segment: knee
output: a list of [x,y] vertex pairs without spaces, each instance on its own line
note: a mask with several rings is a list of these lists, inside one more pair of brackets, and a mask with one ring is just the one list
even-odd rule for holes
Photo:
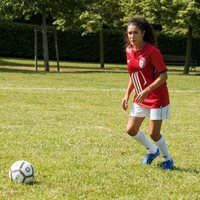
[[158,132],[154,131],[150,131],[149,134],[151,138],[154,142],[156,142],[161,138],[161,134]]
[[131,136],[135,136],[138,132],[138,131],[139,130],[134,127],[128,126],[127,124],[126,130],[127,134]]

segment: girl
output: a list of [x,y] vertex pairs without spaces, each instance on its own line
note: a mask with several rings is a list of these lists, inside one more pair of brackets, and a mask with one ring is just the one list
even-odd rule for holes
[[[155,158],[158,157],[161,151],[163,157],[163,161],[161,167],[165,170],[173,170],[173,160],[169,154],[165,139],[160,132],[163,119],[168,119],[170,114],[169,97],[166,81],[167,79],[167,69],[163,61],[160,51],[154,46],[155,40],[153,29],[147,20],[142,17],[136,17],[129,21],[127,28],[127,34],[126,57],[130,77],[126,93],[122,101],[122,106],[124,110],[127,110],[129,97],[133,89],[135,90],[135,94],[132,107],[131,106],[130,114],[127,125],[127,133],[144,146],[148,151],[148,152],[141,163],[150,165]],[[140,129],[140,127],[145,117],[150,117],[149,133],[151,138],[154,142],[152,143]]]

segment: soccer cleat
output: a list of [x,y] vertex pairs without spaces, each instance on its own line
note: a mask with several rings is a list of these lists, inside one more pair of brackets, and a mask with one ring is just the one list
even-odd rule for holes
[[174,165],[173,160],[171,157],[170,160],[164,161],[161,166],[163,168],[161,169],[168,170],[173,170]]
[[158,148],[157,149],[156,153],[152,154],[154,153],[148,154],[147,153],[143,160],[142,163],[148,165],[150,165],[155,158],[159,156],[160,152]]

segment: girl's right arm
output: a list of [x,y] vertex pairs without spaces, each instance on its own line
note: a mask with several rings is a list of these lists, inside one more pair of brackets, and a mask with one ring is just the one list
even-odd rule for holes
[[130,77],[128,85],[125,96],[124,97],[122,101],[122,108],[125,110],[127,110],[128,106],[128,103],[129,97],[134,87],[132,82],[131,77]]

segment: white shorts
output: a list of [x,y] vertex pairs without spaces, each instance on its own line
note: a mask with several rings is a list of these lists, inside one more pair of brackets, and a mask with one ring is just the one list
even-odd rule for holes
[[168,105],[164,107],[158,108],[146,108],[139,105],[135,103],[133,103],[133,104],[130,111],[130,116],[135,117],[149,117],[151,121],[152,120],[159,120],[168,119],[170,116],[170,106]]

